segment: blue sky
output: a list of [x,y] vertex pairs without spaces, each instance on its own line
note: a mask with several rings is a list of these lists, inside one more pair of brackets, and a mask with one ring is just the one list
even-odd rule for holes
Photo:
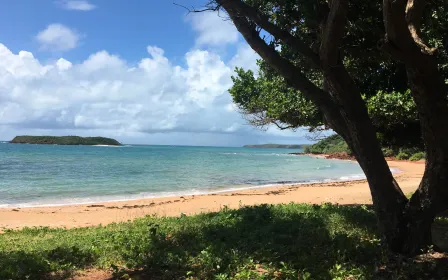
[[[280,131],[272,127],[265,131],[259,131],[247,125],[235,108],[227,91],[231,84],[230,76],[236,66],[256,70],[257,55],[247,45],[230,22],[222,20],[216,13],[187,14],[186,10],[169,1],[107,0],[88,1],[80,0],[11,0],[0,2],[0,131],[1,139],[7,140],[17,134],[88,135],[101,135],[113,137],[128,143],[207,145],[235,146],[251,143],[304,143],[303,132]],[[205,4],[205,0],[192,1],[178,0],[179,4],[198,7]]]

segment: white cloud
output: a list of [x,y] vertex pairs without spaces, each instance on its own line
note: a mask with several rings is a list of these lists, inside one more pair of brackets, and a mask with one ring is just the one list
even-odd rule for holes
[[258,71],[258,67],[256,63],[258,59],[260,59],[259,55],[248,45],[246,44],[240,44],[238,47],[237,53],[235,55],[229,62],[230,68],[231,66],[233,70],[236,67],[242,67],[247,70],[251,70],[255,73],[259,72]]
[[92,4],[87,1],[81,0],[64,0],[66,1],[61,1],[59,2],[61,6],[65,9],[69,10],[86,11],[90,11],[96,8],[96,6]]
[[41,49],[45,50],[54,51],[66,51],[75,48],[78,44],[80,37],[78,33],[68,27],[61,24],[55,23],[47,26],[47,28],[39,32],[36,37],[37,41],[41,44]]
[[203,132],[212,131],[224,133],[241,120],[239,115],[225,109],[231,104],[227,91],[231,85],[230,74],[231,70],[218,56],[206,51],[194,50],[185,55],[186,67],[174,65],[164,56],[162,49],[152,46],[148,47],[148,56],[141,59],[137,65],[131,65],[126,61],[105,51],[96,52],[79,64],[75,64],[63,58],[46,65],[37,60],[31,53],[22,51],[17,54],[12,53],[6,46],[0,44],[0,125],[41,129],[49,128],[80,129],[104,129],[134,132],[192,131]]
[[[174,143],[172,137],[176,137],[177,144],[207,144],[211,145],[240,144],[259,142],[260,137],[277,137],[274,130],[270,130],[267,134],[256,130],[246,124],[233,105],[228,90],[232,83],[230,77],[235,66],[243,62],[253,66],[252,61],[238,59],[248,50],[240,48],[238,54],[227,64],[217,55],[211,52],[202,50],[193,50],[185,54],[185,66],[175,65],[165,56],[163,50],[154,46],[147,47],[148,56],[144,57],[135,65],[129,63],[118,56],[102,51],[93,54],[80,63],[74,63],[62,58],[44,65],[29,52],[21,51],[17,54],[13,53],[5,46],[0,43],[0,130],[4,138],[15,133],[64,135],[64,134],[117,136],[127,142]],[[136,140],[146,138],[150,140]]]
[[219,46],[231,43],[236,43],[238,40],[238,32],[235,26],[230,21],[218,16],[217,13],[211,12],[205,12],[201,13],[197,13],[190,16],[190,20],[193,28],[198,34],[198,36],[195,43],[199,46],[208,45],[215,46]]

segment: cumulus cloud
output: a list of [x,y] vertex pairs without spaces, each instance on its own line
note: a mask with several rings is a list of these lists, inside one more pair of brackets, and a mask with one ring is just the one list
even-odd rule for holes
[[245,44],[240,44],[238,47],[237,53],[235,55],[229,62],[230,67],[234,68],[244,66],[244,69],[248,70],[252,70],[255,73],[257,73],[258,67],[256,62],[261,58],[259,56],[249,45]]
[[189,17],[193,28],[198,34],[196,41],[197,46],[209,45],[214,46],[219,46],[227,44],[236,43],[238,40],[238,32],[235,26],[230,21],[218,16],[213,12],[203,12],[194,14]]
[[57,51],[66,51],[75,48],[78,44],[80,37],[78,33],[68,27],[58,23],[47,25],[47,28],[39,32],[36,37],[37,40],[40,44],[42,50]]
[[84,11],[90,11],[96,8],[96,6],[92,4],[87,1],[81,0],[66,0],[64,1],[57,2],[62,6],[62,8],[69,10]]
[[24,51],[14,54],[5,46],[0,43],[0,126],[8,126],[15,129],[32,129],[113,130],[126,134],[176,132],[246,133],[250,128],[246,126],[238,113],[232,110],[231,99],[227,91],[230,87],[232,68],[217,55],[208,51],[193,50],[185,54],[185,66],[174,65],[164,54],[163,50],[151,45],[147,49],[148,55],[140,60],[137,64],[132,65],[118,56],[102,51],[93,54],[80,63],[73,63],[63,58],[50,63],[44,64],[34,57],[32,53]]

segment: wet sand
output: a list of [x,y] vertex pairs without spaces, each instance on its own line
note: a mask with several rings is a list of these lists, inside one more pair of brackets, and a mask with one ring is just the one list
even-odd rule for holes
[[[168,216],[177,216],[183,214],[190,215],[205,212],[218,211],[224,207],[235,208],[246,205],[290,203],[291,202],[317,204],[328,202],[342,204],[371,204],[370,192],[366,180],[355,181],[326,183],[290,185],[203,195],[160,198],[78,205],[42,207],[24,208],[0,208],[0,229],[19,229],[25,227],[43,226],[72,228],[107,224],[126,221],[147,215]],[[405,194],[413,192],[417,188],[424,171],[424,162],[388,161],[390,167],[403,171],[394,175]]]

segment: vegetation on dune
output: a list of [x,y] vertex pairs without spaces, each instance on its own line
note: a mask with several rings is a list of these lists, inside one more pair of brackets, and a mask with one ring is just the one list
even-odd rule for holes
[[[217,213],[164,218],[148,217],[129,222],[100,227],[72,229],[25,229],[18,231],[8,231],[0,236],[0,279],[54,279],[68,278],[73,271],[89,268],[111,269],[116,275],[126,279],[126,274],[136,271],[145,279],[421,279],[443,279],[448,276],[448,266],[431,259],[422,260],[408,259],[390,254],[379,238],[374,212],[367,206],[355,206],[288,204],[284,205],[244,207],[237,210],[224,209]],[[446,221],[440,226],[448,226]]]
[[90,137],[68,136],[17,136],[9,143],[32,144],[45,144],[68,145],[113,145],[117,146],[122,145],[116,140],[111,138],[101,137]]

